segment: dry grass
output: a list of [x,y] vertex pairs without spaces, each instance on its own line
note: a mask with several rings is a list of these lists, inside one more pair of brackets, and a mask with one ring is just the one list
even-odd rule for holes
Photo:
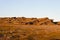
[[10,25],[12,26],[0,26],[0,40],[60,40],[60,26],[58,25],[42,25],[38,26],[34,25],[14,25],[16,26]]
[[8,18],[0,18],[0,40],[60,40],[60,22],[53,22],[53,20],[46,18],[40,18],[42,19],[38,18],[40,19],[34,18],[27,18],[21,17],[23,18],[18,18],[14,17],[10,18],[6,17]]

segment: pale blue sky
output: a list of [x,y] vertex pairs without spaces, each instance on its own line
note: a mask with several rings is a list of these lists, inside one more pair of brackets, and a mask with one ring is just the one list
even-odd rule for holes
[[60,0],[0,0],[0,17],[13,16],[18,16],[22,17],[20,16],[29,17],[48,17],[52,19],[53,18],[55,20],[60,20]]

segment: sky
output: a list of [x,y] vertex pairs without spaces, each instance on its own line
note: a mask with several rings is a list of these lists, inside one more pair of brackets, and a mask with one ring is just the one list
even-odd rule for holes
[[60,0],[0,0],[0,17],[23,17],[21,16],[26,17],[37,17],[38,18],[47,17],[51,19],[54,19],[56,21],[60,21]]

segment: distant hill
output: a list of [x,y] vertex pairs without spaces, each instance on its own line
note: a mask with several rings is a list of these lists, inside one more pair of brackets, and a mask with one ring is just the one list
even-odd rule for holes
[[5,18],[0,18],[0,40],[60,40],[60,22],[53,22],[53,19],[50,19],[46,17],[44,18],[32,18],[18,17],[3,17]]
[[5,18],[0,18],[0,25],[60,25],[60,22],[53,22],[53,19],[49,19],[48,17],[42,18],[31,18],[19,17],[3,17]]

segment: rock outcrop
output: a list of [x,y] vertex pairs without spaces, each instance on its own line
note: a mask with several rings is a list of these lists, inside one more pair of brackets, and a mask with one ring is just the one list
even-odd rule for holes
[[8,18],[10,17],[6,17],[4,18],[0,18],[0,24],[5,24],[12,25],[10,24],[15,25],[51,25],[49,24],[53,25],[56,24],[54,25],[58,24],[56,25],[60,24],[59,22],[53,22],[53,20],[46,17],[47,18],[31,18],[19,17],[14,17]]

